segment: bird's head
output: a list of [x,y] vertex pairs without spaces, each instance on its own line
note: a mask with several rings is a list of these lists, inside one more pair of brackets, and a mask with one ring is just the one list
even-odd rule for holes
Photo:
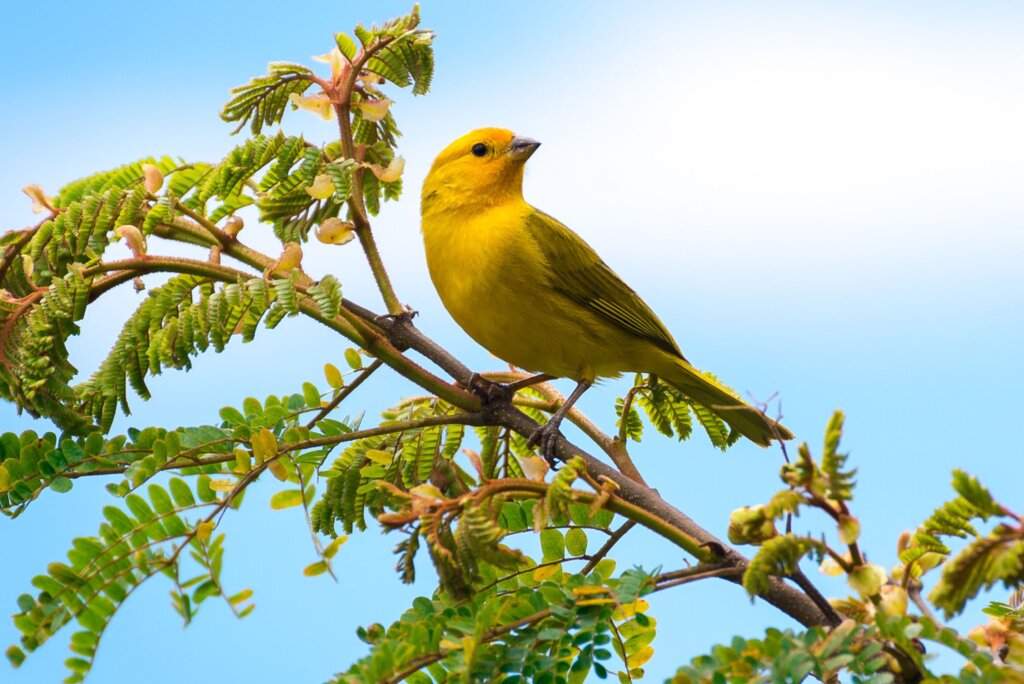
[[423,209],[427,210],[428,206],[447,209],[457,206],[495,203],[506,200],[509,196],[521,197],[524,166],[526,161],[540,145],[538,141],[516,135],[509,130],[497,128],[481,128],[473,131],[454,141],[439,154],[425,180],[423,190]]

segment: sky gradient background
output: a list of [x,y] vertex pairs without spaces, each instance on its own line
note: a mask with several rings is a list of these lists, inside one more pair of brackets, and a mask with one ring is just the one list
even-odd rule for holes
[[[846,444],[859,471],[856,509],[872,561],[892,565],[896,538],[949,496],[950,470],[962,466],[979,477],[1011,508],[1021,508],[1020,412],[1024,221],[1024,5],[1011,2],[857,3],[425,3],[423,24],[438,31],[435,87],[425,98],[393,92],[406,162],[406,197],[385,207],[374,226],[399,297],[420,312],[419,327],[477,369],[501,366],[456,328],[429,285],[418,229],[418,188],[434,155],[451,140],[476,126],[501,125],[544,142],[527,167],[526,198],[579,232],[658,312],[690,360],[761,400],[778,392],[787,425],[817,452],[825,422],[835,407],[848,412]],[[156,153],[214,162],[237,142],[217,115],[229,88],[263,71],[268,60],[307,61],[332,46],[332,32],[407,12],[406,3],[202,3],[185,0],[174,5],[38,3],[12,5],[0,30],[0,56],[7,68],[0,122],[0,230],[35,222],[21,186],[36,182],[51,191],[82,175]],[[168,603],[168,586],[155,579],[128,602],[103,639],[91,682],[131,682],[145,669],[150,683],[210,680],[320,682],[366,652],[353,633],[356,625],[390,621],[430,586],[404,587],[392,573],[391,539],[372,531],[352,538],[335,560],[341,582],[300,576],[314,558],[300,511],[269,512],[266,500],[275,488],[266,482],[248,495],[243,515],[227,517],[226,585],[255,588],[257,610],[240,624],[213,600],[184,632]],[[298,390],[304,380],[322,381],[323,362],[342,363],[340,340],[315,324],[289,319],[251,344],[198,358],[191,373],[168,372],[151,383],[155,397],[114,427],[216,423],[218,407]],[[729,510],[766,500],[775,489],[781,454],[743,444],[721,455],[701,436],[681,445],[649,435],[633,456],[662,494],[716,534],[724,535]],[[727,583],[704,583],[657,594],[651,604],[660,627],[649,677],[658,682],[691,656],[738,633],[753,636],[787,620]],[[2,531],[1,603],[14,613],[16,596],[79,535],[94,534],[107,497],[100,482],[79,481],[68,495],[48,494]],[[71,357],[84,374],[95,369],[138,297],[129,288],[89,314]],[[303,264],[311,274],[336,273],[351,299],[381,308],[356,244],[341,249],[313,243]],[[0,681],[41,682],[62,679],[67,635],[61,635]],[[640,535],[619,546],[619,558],[672,570],[685,562],[671,545]],[[352,399],[371,418],[414,387],[383,372]],[[628,381],[613,381],[587,395],[581,406],[605,427],[614,421],[613,403]],[[285,131],[326,143],[333,127],[299,111],[285,117]],[[48,429],[0,404],[0,430]],[[273,253],[273,242],[250,222],[244,237]],[[807,515],[796,521],[796,531],[825,530],[825,521]],[[16,642],[16,629],[0,620],[0,643]],[[955,623],[965,628],[983,620],[971,614]]]

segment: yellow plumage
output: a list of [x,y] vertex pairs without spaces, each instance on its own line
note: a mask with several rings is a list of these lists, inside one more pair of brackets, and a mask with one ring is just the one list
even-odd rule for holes
[[436,159],[424,183],[422,198],[422,226],[429,272],[440,297],[453,318],[476,341],[498,357],[527,370],[587,383],[624,372],[651,372],[710,409],[750,440],[765,446],[773,439],[791,439],[789,431],[737,398],[689,364],[660,320],[579,236],[553,218],[526,203],[521,193],[525,162],[539,144],[500,128],[477,129],[452,143]]

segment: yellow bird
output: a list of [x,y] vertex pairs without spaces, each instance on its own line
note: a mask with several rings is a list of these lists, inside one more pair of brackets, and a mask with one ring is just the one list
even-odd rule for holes
[[550,460],[560,421],[571,406],[597,378],[618,376],[622,372],[643,372],[656,375],[694,401],[710,409],[741,434],[763,447],[773,439],[792,439],[792,433],[694,368],[685,358],[670,333],[642,299],[609,268],[586,242],[563,224],[527,203],[521,194],[525,163],[541,144],[503,129],[486,128],[473,131],[451,143],[435,160],[423,186],[421,212],[427,262],[432,281],[451,316],[476,341],[500,359],[543,376],[572,378],[579,384],[546,426],[530,437]]

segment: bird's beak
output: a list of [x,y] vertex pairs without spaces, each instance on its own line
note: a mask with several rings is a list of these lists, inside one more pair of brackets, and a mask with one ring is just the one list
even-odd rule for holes
[[507,154],[514,160],[518,160],[525,161],[534,153],[541,143],[535,140],[525,137],[515,136],[510,143]]

